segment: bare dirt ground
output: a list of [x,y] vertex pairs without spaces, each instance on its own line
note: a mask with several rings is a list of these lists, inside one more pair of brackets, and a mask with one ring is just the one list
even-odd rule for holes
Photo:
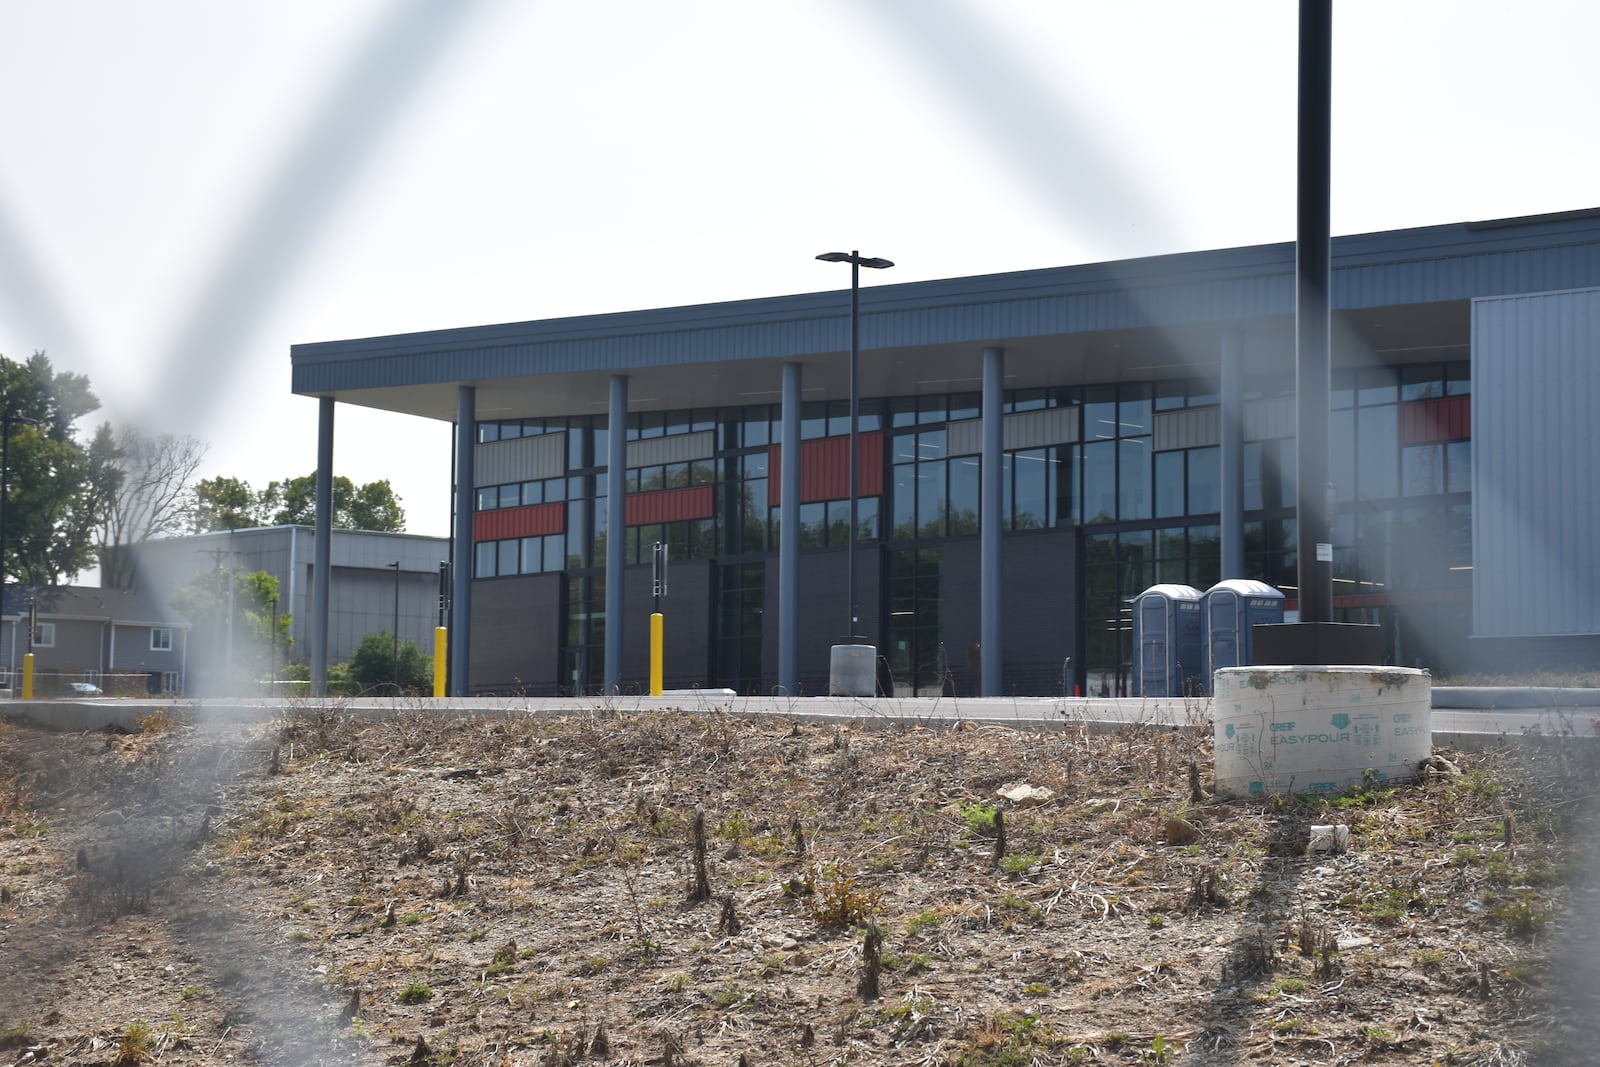
[[[1596,1062],[1600,1030],[1583,961],[1592,957],[1583,847],[1600,761],[1593,743],[1549,740],[1454,754],[1417,784],[1359,790],[1343,797],[1240,801],[1210,795],[1210,724],[1095,734],[1070,721],[1051,731],[891,722],[852,725],[691,713],[438,719],[412,712],[374,723],[308,707],[267,726],[208,727],[159,716],[134,735],[54,735],[0,721],[0,1064],[1058,1064],[1499,1064]],[[1311,850],[1312,825],[1348,825],[1348,850]],[[1052,795],[1007,801],[996,790],[1019,782]]]

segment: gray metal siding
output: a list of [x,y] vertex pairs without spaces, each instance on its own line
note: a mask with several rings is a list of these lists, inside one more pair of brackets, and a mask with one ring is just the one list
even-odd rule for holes
[[473,488],[555,477],[565,474],[567,449],[565,433],[554,433],[503,441],[481,443],[475,446]]
[[1473,636],[1494,637],[1600,634],[1600,481],[1594,470],[1600,439],[1600,289],[1475,300],[1472,317],[1473,533]]
[[1211,406],[1157,413],[1153,418],[1152,448],[1157,451],[1214,446],[1220,441],[1219,418],[1219,408]]
[[715,435],[712,430],[685,434],[679,434],[630,442],[626,450],[626,465],[630,468],[644,467],[712,458],[715,452]]

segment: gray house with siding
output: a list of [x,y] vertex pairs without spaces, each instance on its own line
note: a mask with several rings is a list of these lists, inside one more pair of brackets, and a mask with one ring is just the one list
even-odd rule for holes
[[[35,694],[47,696],[65,692],[71,683],[89,683],[111,695],[180,694],[184,689],[190,623],[165,605],[164,598],[144,596],[134,592],[88,587],[11,587],[6,587],[0,616],[0,688],[18,691],[25,654],[33,652]],[[28,629],[33,619],[32,641]]]

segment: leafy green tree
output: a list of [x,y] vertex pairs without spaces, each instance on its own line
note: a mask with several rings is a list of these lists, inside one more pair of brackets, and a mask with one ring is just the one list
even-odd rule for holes
[[201,480],[194,486],[187,521],[191,532],[214,532],[263,526],[268,524],[260,509],[257,495],[244,480],[220,476],[215,478]]
[[397,686],[402,692],[431,693],[433,665],[431,657],[425,655],[415,641],[401,640],[397,646],[390,632],[366,633],[349,661],[349,680],[363,692],[387,686]]
[[[273,481],[257,493],[243,480],[220,477],[199,482],[194,491],[189,525],[194,533],[273,525],[315,525],[316,478],[315,473],[282,481]],[[404,532],[405,513],[387,478],[357,486],[349,478],[335,475],[332,486],[334,528],[394,532]]]
[[219,567],[192,580],[172,594],[171,605],[194,624],[189,643],[190,674],[199,690],[220,693],[238,692],[248,680],[269,677],[274,660],[290,645],[291,615],[278,611],[274,630],[274,605],[278,599],[277,577],[263,571],[244,573]]
[[22,364],[0,356],[0,414],[28,422],[14,421],[8,443],[5,574],[8,578],[34,585],[56,585],[95,563],[96,529],[104,510],[111,452],[105,443],[87,451],[75,438],[77,420],[100,407],[84,375],[55,371],[45,353],[37,352]]

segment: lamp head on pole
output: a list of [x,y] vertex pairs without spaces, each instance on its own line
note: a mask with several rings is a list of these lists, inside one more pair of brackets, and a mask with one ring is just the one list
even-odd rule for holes
[[857,252],[828,252],[816,256],[816,260],[828,262],[849,262],[861,267],[876,269],[884,269],[894,266],[893,262],[886,259],[874,257],[863,257]]

